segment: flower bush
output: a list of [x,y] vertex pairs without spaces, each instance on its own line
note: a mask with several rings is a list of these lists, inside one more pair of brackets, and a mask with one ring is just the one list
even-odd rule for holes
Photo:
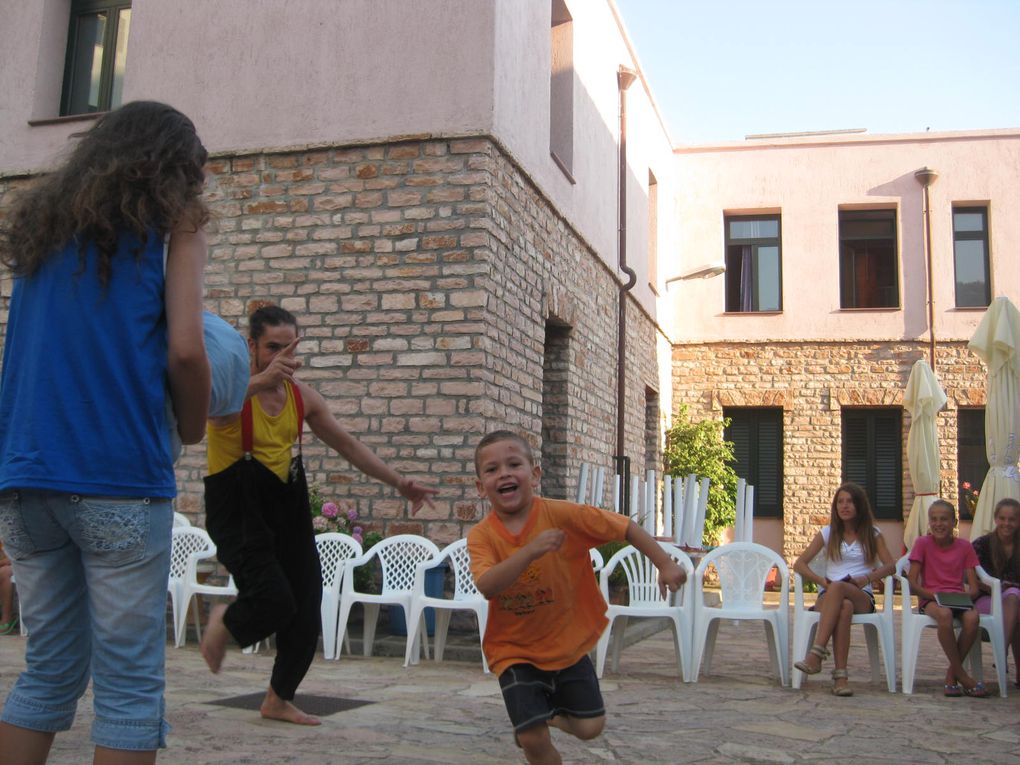
[[970,482],[965,481],[960,484],[960,499],[961,511],[965,511],[968,516],[973,517],[978,502],[979,494],[979,490],[973,488]]
[[358,519],[357,510],[352,506],[344,506],[325,499],[317,486],[312,486],[309,491],[309,499],[312,516],[313,529],[317,533],[336,532],[346,534],[354,538],[360,544],[364,544],[365,538],[363,527],[355,524]]

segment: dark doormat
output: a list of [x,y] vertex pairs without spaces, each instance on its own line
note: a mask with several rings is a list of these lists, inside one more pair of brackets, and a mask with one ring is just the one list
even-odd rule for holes
[[[295,697],[294,704],[303,711],[314,716],[323,717],[375,703],[370,701],[308,694],[303,694]],[[258,711],[265,696],[265,692],[259,692],[206,702],[213,705],[249,710]]]

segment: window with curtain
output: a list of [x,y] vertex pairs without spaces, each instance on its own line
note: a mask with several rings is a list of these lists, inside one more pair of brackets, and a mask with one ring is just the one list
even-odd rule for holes
[[550,121],[550,153],[556,163],[572,180],[573,164],[573,102],[574,98],[573,27],[572,17],[563,0],[551,0]]
[[122,92],[131,16],[131,3],[124,0],[72,0],[70,7],[70,20],[61,106],[61,115],[86,114],[114,109],[122,104]]
[[902,520],[902,444],[901,411],[897,409],[843,408],[842,413],[842,480],[856,483],[865,489],[877,518]]
[[894,308],[899,306],[897,239],[896,232],[896,212],[892,210],[870,210],[860,211],[840,210],[839,215],[841,308]]
[[953,220],[955,286],[956,307],[987,307],[990,302],[989,263],[987,213],[987,209],[982,207],[954,207],[952,214]]
[[985,438],[985,408],[962,408],[957,411],[957,479],[958,507],[962,518],[972,518],[972,501],[980,490],[989,469]]
[[726,216],[724,220],[725,230],[726,294],[726,312],[770,312],[782,310],[781,237],[780,215],[764,215],[760,216]]
[[753,513],[755,517],[782,518],[783,512],[783,408],[724,408],[724,417],[730,420],[724,432],[724,439],[733,443],[735,460],[733,467],[737,475],[755,488]]

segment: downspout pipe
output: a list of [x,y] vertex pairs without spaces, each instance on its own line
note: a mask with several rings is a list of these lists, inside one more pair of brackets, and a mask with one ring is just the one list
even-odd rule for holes
[[934,371],[936,367],[936,342],[934,322],[933,263],[931,240],[930,187],[938,177],[938,173],[928,167],[924,167],[914,173],[914,177],[922,186],[924,234],[924,246],[926,258],[929,338],[929,359],[930,367]]
[[619,97],[619,115],[620,123],[618,183],[618,248],[619,268],[628,278],[620,287],[619,298],[617,365],[617,421],[616,472],[622,477],[621,502],[625,514],[629,515],[629,461],[625,454],[626,355],[627,348],[626,335],[626,315],[627,293],[636,285],[637,274],[627,263],[627,129],[626,92],[636,79],[636,71],[621,65],[617,74]]

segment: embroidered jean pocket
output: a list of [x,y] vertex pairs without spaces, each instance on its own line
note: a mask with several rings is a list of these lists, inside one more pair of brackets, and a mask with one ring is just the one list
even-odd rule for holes
[[23,559],[35,551],[35,547],[25,526],[23,519],[21,497],[17,491],[0,493],[0,539],[3,543],[5,553],[11,558],[17,560]]
[[81,497],[77,514],[77,522],[80,533],[79,545],[83,551],[100,556],[108,566],[122,566],[139,561],[144,557],[148,542],[151,506],[148,499],[100,497]]

